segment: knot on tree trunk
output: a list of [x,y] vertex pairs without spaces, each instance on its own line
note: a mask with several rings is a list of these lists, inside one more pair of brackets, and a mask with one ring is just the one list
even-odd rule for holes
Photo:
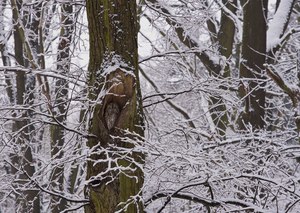
[[128,110],[124,110],[128,104],[131,100],[133,96],[135,89],[135,78],[134,74],[129,71],[120,69],[122,68],[117,68],[116,70],[111,72],[106,75],[106,81],[105,86],[107,93],[104,98],[102,104],[102,108],[101,112],[103,120],[106,125],[106,127],[110,132],[115,126],[122,127],[117,124],[122,122],[120,118],[124,116]]

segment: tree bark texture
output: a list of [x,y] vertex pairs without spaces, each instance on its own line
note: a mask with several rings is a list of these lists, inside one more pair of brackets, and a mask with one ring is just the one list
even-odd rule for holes
[[[71,60],[70,55],[70,47],[72,42],[73,28],[74,23],[73,10],[73,6],[71,2],[66,3],[62,3],[61,8],[61,21],[62,25],[60,33],[60,37],[58,46],[57,65],[57,72],[64,75],[68,75],[70,68],[70,64]],[[55,79],[55,104],[57,108],[56,112],[53,112],[56,119],[60,124],[64,124],[67,116],[68,92],[68,84],[67,80],[63,79]],[[60,159],[62,159],[64,154],[63,147],[65,143],[65,134],[64,127],[60,125],[51,125],[51,156],[54,161]],[[54,190],[63,191],[64,189],[64,168],[63,163],[59,164],[53,164],[53,169],[51,177],[51,185]],[[67,205],[66,200],[53,196],[51,199],[51,205],[52,213],[58,213],[66,209]]]
[[[34,176],[35,170],[31,146],[34,140],[33,131],[34,133],[34,127],[30,119],[19,120],[21,121],[14,121],[12,128],[12,132],[19,132],[17,137],[15,137],[15,143],[21,147],[19,153],[13,153],[11,156],[13,165],[12,172],[16,174],[17,178],[16,185],[17,190],[16,203],[16,212],[32,212],[36,213],[40,212],[40,201],[38,191],[31,184],[30,177]],[[26,66],[28,64],[24,58],[27,53],[24,47],[24,38],[20,32],[19,26],[18,22],[23,20],[19,20],[22,3],[22,1],[12,1],[12,7],[14,26],[14,44],[15,58],[17,65]],[[18,72],[16,75],[16,105],[32,105],[34,97],[32,90],[35,85],[35,81],[25,75],[25,73]],[[25,118],[30,118],[30,112],[28,111],[19,112],[13,113],[13,116]]]
[[249,1],[246,1],[243,8],[244,16],[242,51],[242,58],[240,66],[240,75],[241,83],[240,81],[239,92],[242,99],[243,97],[245,107],[241,117],[240,127],[244,130],[249,123],[254,129],[260,129],[264,127],[265,123],[264,119],[265,117],[265,98],[266,94],[264,86],[265,86],[265,74],[264,65],[266,58],[266,53],[267,11],[268,0],[253,0]]
[[142,168],[137,165],[142,165],[144,156],[141,152],[127,151],[134,149],[135,145],[132,143],[123,141],[127,139],[137,143],[139,136],[143,136],[141,98],[138,74],[137,29],[137,14],[136,1],[110,0],[87,0],[86,4],[90,39],[89,83],[90,88],[89,95],[90,101],[94,103],[92,109],[92,114],[89,126],[89,132],[96,136],[88,139],[88,146],[92,152],[89,157],[87,165],[87,180],[86,195],[90,201],[90,205],[85,208],[85,211],[89,213],[95,212],[100,213],[112,213],[119,210],[132,213],[137,212],[143,212],[143,206],[139,197],[142,185],[143,185],[143,175]]
[[[236,31],[234,22],[230,16],[227,11],[228,9],[232,14],[236,14],[237,6],[237,0],[230,1],[224,0],[222,0],[222,2],[226,7],[227,10],[224,9],[224,7],[221,13],[221,17],[220,28],[218,34],[218,40],[220,48],[220,52],[222,56],[225,56],[227,60],[228,59],[232,56],[232,52],[233,48],[235,31]],[[222,76],[223,77],[230,77],[231,75],[230,70],[228,65],[227,65]]]
[[[222,0],[222,3],[226,6],[226,10],[223,8],[221,12],[221,17],[220,28],[218,32],[217,39],[219,47],[220,54],[228,59],[232,56],[232,52],[234,40],[235,31],[236,31],[234,23],[227,11],[228,9],[231,13],[235,14],[237,9],[237,0],[230,1]],[[228,124],[228,119],[227,110],[224,102],[220,96],[211,96],[209,100],[211,116],[217,128],[216,130],[218,134],[225,138],[226,135],[226,131]],[[224,70],[220,70],[216,69],[212,74],[218,78],[227,78],[231,76],[231,72],[229,67],[227,64]]]

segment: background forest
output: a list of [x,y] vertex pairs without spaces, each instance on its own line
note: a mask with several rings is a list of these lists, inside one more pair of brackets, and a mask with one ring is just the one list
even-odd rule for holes
[[[13,212],[96,212],[100,213],[121,212],[274,212],[297,213],[300,207],[300,3],[296,0],[154,0],[127,1],[113,0],[0,0],[0,7],[0,104],[0,213]],[[107,115],[110,108],[112,115]]]

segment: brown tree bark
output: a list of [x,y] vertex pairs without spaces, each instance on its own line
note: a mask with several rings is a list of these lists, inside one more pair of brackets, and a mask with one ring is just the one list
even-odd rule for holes
[[[141,188],[143,184],[143,174],[142,169],[139,165],[143,164],[143,154],[134,150],[139,140],[139,136],[143,136],[141,98],[138,74],[137,31],[137,14],[136,1],[104,0],[87,0],[86,5],[87,11],[90,40],[89,83],[90,88],[89,95],[89,100],[93,103],[89,132],[96,136],[88,140],[88,147],[93,151],[90,155],[87,165],[87,180],[86,195],[90,201],[90,205],[85,208],[85,212],[110,213],[123,209],[122,212],[143,212],[143,206],[139,197]],[[124,201],[126,204],[119,204]]]
[[264,65],[266,58],[266,53],[267,11],[268,0],[252,0],[246,2],[243,8],[244,16],[242,51],[242,57],[240,67],[240,78],[241,80],[239,90],[240,95],[244,100],[244,110],[241,116],[240,128],[244,130],[249,123],[254,129],[262,129],[265,125],[265,100],[266,92],[264,87],[265,85],[265,74]]
[[[70,47],[72,42],[73,34],[74,23],[73,16],[73,6],[72,2],[61,3],[61,20],[62,26],[60,31],[60,35],[58,47],[57,62],[57,72],[63,75],[68,75],[70,68],[71,57],[70,56]],[[67,80],[63,79],[56,79],[54,93],[55,91],[55,101],[56,111],[52,113],[56,120],[60,124],[64,124],[67,116],[68,92],[68,84]],[[59,125],[51,125],[51,154],[52,160],[57,160],[62,159],[64,154],[65,134],[65,130],[63,126]],[[63,191],[65,182],[64,181],[64,164],[63,163],[59,164],[53,164],[52,167],[51,182],[51,186],[54,190]],[[66,209],[67,205],[66,200],[58,197],[52,196],[51,199],[51,205],[52,213],[58,213]]]
[[[20,148],[20,153],[13,153],[11,156],[13,166],[11,171],[16,174],[16,188],[18,192],[16,198],[16,208],[18,212],[32,212],[36,213],[40,212],[40,202],[38,190],[30,188],[32,187],[30,178],[34,175],[35,170],[31,144],[33,140],[32,132],[34,128],[31,122],[29,111],[23,111],[19,112],[15,112],[13,116],[24,118],[14,122],[12,127],[12,131],[18,133],[14,141]],[[14,44],[15,58],[17,65],[26,66],[25,56],[27,53],[24,47],[24,38],[22,38],[19,27],[20,18],[19,13],[22,5],[22,1],[12,1],[14,28]],[[34,96],[31,90],[35,85],[35,81],[30,81],[25,73],[18,72],[16,75],[16,103],[11,103],[14,104],[21,105],[32,104]]]

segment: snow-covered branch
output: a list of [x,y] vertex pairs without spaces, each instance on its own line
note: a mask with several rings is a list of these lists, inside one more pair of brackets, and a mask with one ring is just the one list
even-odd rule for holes
[[292,13],[293,7],[296,1],[294,0],[286,0],[284,1],[282,0],[273,18],[269,24],[268,30],[267,33],[267,52],[272,52],[274,53],[278,47],[279,46],[284,42],[287,37],[288,36],[284,35],[285,32],[287,28],[291,13]]

